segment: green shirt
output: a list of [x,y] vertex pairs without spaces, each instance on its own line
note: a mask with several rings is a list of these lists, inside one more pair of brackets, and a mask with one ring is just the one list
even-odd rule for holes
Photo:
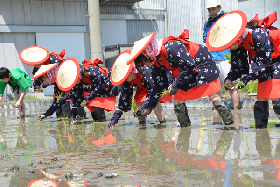
[[11,69],[10,71],[11,75],[11,79],[7,82],[2,82],[4,81],[0,80],[0,96],[3,96],[4,91],[7,84],[9,84],[14,91],[17,90],[26,91],[29,87],[33,86],[31,84],[31,79],[24,71],[19,68],[15,68],[17,69]]

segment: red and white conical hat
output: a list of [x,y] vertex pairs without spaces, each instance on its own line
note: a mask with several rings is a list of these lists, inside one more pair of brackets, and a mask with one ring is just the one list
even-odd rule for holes
[[41,66],[37,71],[32,78],[33,79],[39,78],[40,77],[46,73],[50,71],[56,67],[58,67],[56,66],[60,63],[54,63],[56,64],[42,65]]
[[49,51],[46,49],[42,47],[36,46],[32,46],[24,49],[20,52],[19,57],[22,62],[29,65],[37,65],[42,64],[46,61],[48,60],[49,56]]
[[206,45],[209,50],[215,52],[221,51],[227,49],[231,46],[240,38],[244,31],[246,27],[247,23],[247,18],[244,12],[237,10],[228,13],[223,16],[216,21],[212,27],[211,27],[206,39]]
[[134,43],[130,56],[127,63],[128,64],[132,63],[146,48],[149,44],[154,38],[156,34],[156,32],[153,33],[153,34],[141,39],[142,40],[139,40],[135,42]]
[[72,89],[77,83],[78,79],[80,75],[80,66],[78,62],[75,58],[66,58],[59,67],[56,76],[56,83],[60,90],[64,91],[68,91]]
[[118,86],[120,85],[127,79],[133,68],[134,63],[127,64],[128,61],[130,57],[131,51],[129,50],[125,50],[127,51],[122,52],[118,57],[114,63],[112,67],[111,78],[110,76],[111,81],[114,86]]

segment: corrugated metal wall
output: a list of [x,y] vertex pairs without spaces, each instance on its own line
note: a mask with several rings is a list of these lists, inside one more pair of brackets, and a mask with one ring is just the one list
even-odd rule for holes
[[0,0],[0,25],[12,25],[16,24],[23,25],[81,25],[88,24],[88,18],[84,16],[87,15],[87,0],[74,0],[70,1],[46,0]]
[[247,16],[248,21],[249,21],[257,14],[258,14],[260,19],[261,19],[274,12],[274,11],[278,11],[278,20],[272,25],[279,28],[280,28],[280,21],[279,17],[280,11],[280,0],[247,0],[245,1],[240,1],[239,4],[239,10],[243,11]]
[[[84,25],[88,24],[87,10],[87,0],[77,0],[67,1],[51,0],[45,1],[31,0],[0,0],[0,26],[9,25],[7,26],[14,25],[21,26],[26,25],[47,26],[45,25],[54,26],[64,26],[68,25],[71,26]],[[0,66],[4,66],[10,68],[19,68],[24,69],[31,77],[33,68],[32,66],[28,66],[20,62],[18,56],[21,50],[29,46],[37,45],[36,40],[35,32],[23,33],[17,33],[13,32],[9,33],[0,33]],[[88,54],[90,54],[90,50],[86,50]],[[85,34],[85,41],[88,38]],[[90,45],[89,45],[86,49],[90,48]]]
[[[117,6],[100,6],[100,14],[141,14],[145,15],[150,14],[157,14],[157,20],[127,20],[127,39],[128,43],[133,43],[133,42],[153,33],[153,32],[157,32],[157,38],[163,39],[166,35],[165,22],[165,2],[167,6],[167,31],[168,35],[178,36],[182,33],[184,29],[190,29],[190,37],[192,41],[198,43],[202,43],[203,26],[204,22],[208,19],[208,12],[203,8],[203,4],[205,0],[200,0],[196,1],[192,0],[144,0],[140,2],[135,3],[133,7]],[[223,10],[227,11],[236,10],[238,7],[238,0],[221,0]],[[134,9],[138,7],[142,9]],[[204,13],[204,19],[203,21],[203,11]]]

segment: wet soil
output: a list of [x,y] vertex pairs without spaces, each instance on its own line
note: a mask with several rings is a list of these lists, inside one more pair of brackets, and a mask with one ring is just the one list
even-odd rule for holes
[[[36,119],[46,108],[29,111],[24,123],[12,115],[3,115],[0,119],[0,186],[118,186],[202,186],[279,186],[280,168],[280,160],[279,156],[280,150],[280,129],[274,126],[279,121],[271,110],[269,119],[271,127],[261,130],[257,130],[253,127],[254,123],[252,109],[244,109],[234,114],[235,124],[226,128],[220,124],[212,109],[189,109],[190,118],[193,126],[183,128],[177,127],[176,117],[173,108],[164,108],[167,124],[160,126],[156,117],[153,113],[148,117],[146,126],[139,126],[137,119],[133,117],[132,112],[125,113],[115,128],[107,129],[107,123],[93,123],[88,112],[88,118],[73,125],[69,125],[67,120],[57,119],[55,115],[40,122]],[[107,116],[108,121],[112,115],[111,111]],[[239,126],[239,130],[234,130]]]

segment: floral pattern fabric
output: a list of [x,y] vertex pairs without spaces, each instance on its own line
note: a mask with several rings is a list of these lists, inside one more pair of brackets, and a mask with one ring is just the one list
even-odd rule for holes
[[252,50],[257,50],[257,53],[252,57],[251,64],[251,70],[249,73],[249,65],[247,51],[241,46],[236,50],[232,50],[231,59],[232,57],[231,64],[231,69],[226,79],[228,79],[232,81],[241,78],[242,74],[248,74],[241,79],[246,83],[252,80],[258,79],[260,83],[265,81],[269,79],[280,79],[280,57],[272,59],[272,54],[274,50],[271,42],[269,36],[269,30],[262,24],[261,28],[257,28],[252,31],[252,39],[254,46],[250,45]]

